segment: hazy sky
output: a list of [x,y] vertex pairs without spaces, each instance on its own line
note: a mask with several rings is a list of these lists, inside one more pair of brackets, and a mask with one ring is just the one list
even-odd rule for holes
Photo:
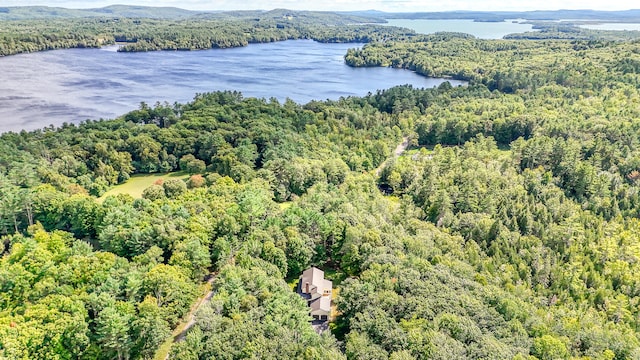
[[77,8],[100,7],[116,3],[131,5],[166,6],[173,6],[187,9],[200,10],[267,9],[280,8],[310,10],[360,10],[373,9],[398,12],[407,11],[479,10],[540,10],[573,9],[619,10],[625,10],[633,8],[640,8],[640,4],[634,5],[636,1],[624,0],[563,0],[552,2],[542,2],[538,0],[414,0],[331,0],[314,1],[306,0],[301,1],[285,0],[145,0],[111,0],[0,0],[0,5],[7,6],[41,5]]

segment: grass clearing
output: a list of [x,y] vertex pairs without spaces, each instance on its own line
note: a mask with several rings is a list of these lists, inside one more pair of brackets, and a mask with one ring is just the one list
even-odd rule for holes
[[332,291],[332,295],[331,296],[332,299],[331,304],[331,309],[329,317],[331,322],[334,322],[338,316],[342,315],[341,314],[338,310],[336,302],[336,300],[339,296],[340,289],[339,287],[335,287]]
[[279,204],[279,206],[280,210],[284,211],[291,207],[293,204],[293,202],[291,201],[287,202],[284,202]]
[[160,179],[164,180],[175,179],[180,179],[185,180],[189,178],[189,174],[183,171],[178,172],[145,174],[138,174],[132,175],[130,179],[123,183],[115,186],[110,189],[97,199],[100,202],[104,201],[108,196],[122,194],[128,194],[135,198],[141,198],[144,190],[145,189],[153,184]]

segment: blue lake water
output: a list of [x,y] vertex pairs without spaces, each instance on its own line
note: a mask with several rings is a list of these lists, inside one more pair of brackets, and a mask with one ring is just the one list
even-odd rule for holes
[[[142,101],[153,105],[156,101],[189,102],[195,94],[220,90],[239,90],[247,97],[276,98],[282,101],[289,98],[299,103],[305,103],[311,100],[337,99],[343,96],[359,96],[398,85],[411,84],[415,87],[434,87],[446,80],[427,78],[408,71],[389,68],[352,68],[345,65],[343,57],[347,49],[358,46],[354,44],[323,44],[312,41],[300,40],[263,44],[253,44],[247,47],[219,50],[177,52],[117,53],[117,46],[98,49],[69,49],[18,55],[0,58],[0,132],[37,129],[50,125],[60,125],[64,122],[75,123],[88,119],[112,118],[137,108]],[[463,82],[450,80],[453,86],[462,85]]]
[[599,24],[589,24],[579,25],[579,27],[589,29],[598,30],[602,30],[635,31],[640,31],[640,23],[601,23]]
[[458,32],[470,34],[482,39],[502,39],[506,34],[516,33],[520,33],[528,31],[533,31],[531,24],[524,24],[517,21],[508,20],[503,22],[476,22],[472,20],[447,20],[409,19],[388,19],[388,25],[403,27],[411,29],[422,34],[431,34],[437,32]]

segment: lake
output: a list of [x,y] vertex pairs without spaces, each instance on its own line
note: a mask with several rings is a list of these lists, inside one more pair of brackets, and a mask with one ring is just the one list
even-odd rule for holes
[[640,23],[601,23],[599,24],[587,24],[579,25],[579,27],[587,29],[598,30],[614,30],[623,31],[625,30],[630,31],[634,30],[636,31],[640,31]]
[[511,20],[507,20],[503,22],[476,22],[472,20],[447,20],[409,19],[387,19],[388,25],[408,28],[422,34],[430,34],[443,31],[454,32],[460,32],[473,35],[478,38],[487,39],[502,39],[506,34],[516,33],[520,33],[528,31],[533,31],[532,24],[525,24]]
[[[311,100],[337,99],[343,96],[363,96],[370,92],[408,83],[416,87],[434,87],[447,80],[427,78],[410,71],[388,68],[352,68],[344,64],[343,57],[347,50],[362,44],[322,44],[307,39],[263,44],[254,44],[241,48],[183,52],[117,53],[117,45],[100,49],[68,49],[0,57],[0,132],[38,129],[50,125],[60,125],[64,122],[75,123],[88,119],[113,118],[139,107],[140,102],[188,102],[198,93],[226,90],[239,90],[247,97],[276,98],[282,101],[289,98],[299,103],[305,103]],[[453,86],[461,85],[465,82],[451,80]]]

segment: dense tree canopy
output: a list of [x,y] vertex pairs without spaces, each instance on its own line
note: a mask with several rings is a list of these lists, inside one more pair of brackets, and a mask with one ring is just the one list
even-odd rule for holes
[[[453,88],[448,82],[435,89],[393,88],[364,96],[306,103],[249,98],[231,91],[199,94],[188,104],[145,104],[118,119],[0,135],[0,316],[0,359],[149,359],[181,321],[201,292],[204,280],[211,276],[212,298],[197,312],[195,323],[171,349],[170,359],[302,358],[307,359],[632,359],[640,357],[640,281],[639,275],[640,143],[639,42],[480,40],[456,33],[438,35],[372,43],[345,56],[351,66],[398,66],[433,76],[447,76],[470,81],[468,86]],[[338,288],[331,331],[318,336],[311,328],[306,304],[288,287],[310,264],[325,269]],[[182,170],[186,180],[168,176],[144,190],[138,199],[126,194],[96,198],[135,175]],[[392,152],[407,137],[410,149],[398,157]]]
[[96,47],[117,43],[124,44],[118,51],[189,50],[197,50],[246,46],[251,43],[261,43],[294,39],[311,39],[322,42],[357,42],[364,43],[414,35],[412,30],[373,24],[381,20],[320,12],[274,10],[268,12],[226,13],[205,15],[174,19],[109,17],[73,18],[38,20],[3,21],[3,26],[0,30],[0,56],[20,53],[67,48],[77,48]]

